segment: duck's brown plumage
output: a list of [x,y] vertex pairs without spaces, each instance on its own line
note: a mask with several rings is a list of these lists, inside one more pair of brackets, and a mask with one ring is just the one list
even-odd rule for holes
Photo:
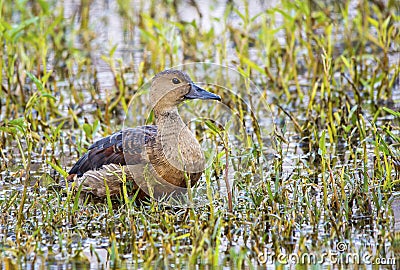
[[[88,152],[84,154],[72,168],[69,172],[69,179],[76,175],[76,176],[80,177],[89,170],[96,170],[100,168],[104,165],[112,164],[127,165],[125,159],[125,155],[127,155],[129,161],[136,164],[136,163],[145,162],[142,157],[141,152],[143,145],[149,144],[149,142],[155,138],[157,133],[157,126],[152,125],[142,126],[135,128],[131,128],[120,131],[97,141],[88,148]],[[123,138],[130,138],[129,144],[130,143],[129,151],[124,151]]]
[[211,99],[220,100],[219,96],[210,93],[193,84],[188,75],[176,70],[167,70],[156,75],[153,79],[150,94],[150,101],[154,108],[156,125],[149,125],[126,129],[99,140],[89,147],[88,152],[79,159],[69,172],[68,181],[76,180],[83,185],[83,192],[91,193],[97,197],[106,197],[106,182],[111,195],[119,194],[122,183],[120,178],[124,171],[128,180],[135,189],[142,186],[138,178],[142,178],[143,171],[150,165],[150,173],[162,181],[167,193],[174,187],[186,187],[187,175],[192,185],[198,181],[204,168],[204,158],[199,143],[178,114],[177,105],[187,99]]

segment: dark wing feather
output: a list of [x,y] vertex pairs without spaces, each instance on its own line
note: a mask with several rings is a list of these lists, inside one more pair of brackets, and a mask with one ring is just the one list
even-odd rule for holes
[[130,165],[143,162],[142,153],[145,148],[143,148],[151,142],[149,141],[154,141],[157,133],[157,126],[143,126],[135,128],[127,129],[115,133],[107,137],[101,139],[97,141],[89,147],[87,152],[79,159],[69,172],[69,175],[76,175],[79,177],[89,170],[95,170],[100,168],[104,165],[113,164],[127,165],[126,159]]

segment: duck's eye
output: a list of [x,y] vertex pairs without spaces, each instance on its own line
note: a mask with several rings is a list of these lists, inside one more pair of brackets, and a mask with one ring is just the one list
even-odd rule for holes
[[173,78],[172,81],[174,84],[179,84],[181,81],[177,78]]

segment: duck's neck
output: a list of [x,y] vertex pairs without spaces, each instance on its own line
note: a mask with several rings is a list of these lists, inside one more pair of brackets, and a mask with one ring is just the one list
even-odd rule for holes
[[[181,173],[174,173],[175,170],[192,174],[196,174],[196,181],[204,168],[204,157],[199,143],[194,135],[183,121],[179,114],[177,108],[161,113],[155,112],[156,122],[158,127],[157,138],[159,150],[161,155],[159,158],[163,160],[163,168],[160,166],[159,170],[164,170],[168,177],[172,177],[172,174],[179,178],[179,181],[184,181],[184,177],[179,175]],[[182,185],[183,183],[178,184]]]
[[160,128],[168,128],[168,124],[172,124],[182,126],[186,126],[182,119],[181,118],[178,111],[176,107],[174,107],[169,110],[161,111],[154,110],[155,115],[156,125]]

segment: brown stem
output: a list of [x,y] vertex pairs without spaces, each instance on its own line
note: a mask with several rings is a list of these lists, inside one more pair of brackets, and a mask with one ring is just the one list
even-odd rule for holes
[[228,177],[229,167],[229,161],[228,140],[224,140],[227,138],[224,138],[221,136],[222,139],[224,144],[225,154],[226,161],[225,170],[225,183],[227,191],[228,201],[228,209],[231,214],[233,211],[232,192]]

